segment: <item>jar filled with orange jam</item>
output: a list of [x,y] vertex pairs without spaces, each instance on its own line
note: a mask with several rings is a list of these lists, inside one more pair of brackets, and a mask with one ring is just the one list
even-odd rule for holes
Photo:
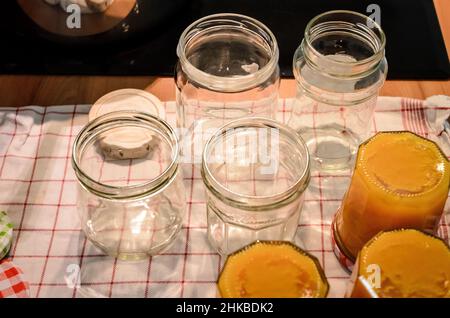
[[382,231],[404,228],[410,228],[422,230],[431,233],[436,233],[448,195],[450,179],[450,165],[447,158],[435,143],[410,132],[381,132],[362,144],[359,149],[351,183],[333,223],[333,236],[340,253],[353,263],[360,249],[373,237]]
[[217,284],[220,296],[224,298],[323,298],[328,295],[329,284],[318,260],[292,243],[284,241],[257,241],[229,255],[225,263]]
[[356,298],[450,298],[450,248],[444,240],[417,230],[409,229],[401,229],[385,232],[381,232],[369,241],[361,250],[358,256],[347,291],[346,296]]

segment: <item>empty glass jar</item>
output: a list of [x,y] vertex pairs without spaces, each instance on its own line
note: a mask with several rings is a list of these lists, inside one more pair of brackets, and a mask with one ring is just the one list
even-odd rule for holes
[[122,259],[140,259],[157,253],[168,246],[175,238],[181,227],[185,211],[185,190],[178,163],[179,155],[179,145],[174,131],[166,122],[152,115],[129,111],[120,111],[101,116],[89,123],[78,135],[73,146],[72,164],[78,179],[79,188],[77,201],[81,219],[82,228],[90,241],[106,253]]
[[293,61],[293,69],[297,84],[297,95],[289,125],[299,132],[307,144],[310,152],[313,168],[317,170],[345,170],[353,165],[354,158],[360,143],[367,139],[379,90],[384,82],[387,71],[387,63],[384,56],[385,44],[385,36],[380,26],[364,15],[349,11],[331,11],[322,14],[311,20],[306,28],[303,41],[296,52]]
[[208,139],[217,129],[231,120],[251,116],[274,118],[277,106],[279,83],[279,69],[278,65],[279,53],[276,39],[270,30],[259,21],[243,15],[225,13],[207,16],[195,22],[188,27],[181,36],[177,49],[179,61],[176,68],[176,93],[178,128],[184,128],[183,135],[182,151],[184,160],[190,163],[200,163],[204,145]]
[[298,134],[288,127],[275,121],[258,117],[233,121],[219,129],[207,143],[204,150],[201,173],[207,194],[207,230],[209,241],[221,254],[229,254],[257,240],[282,240],[289,241],[293,239],[298,227],[298,223],[304,200],[304,192],[310,181],[309,157],[306,145]]

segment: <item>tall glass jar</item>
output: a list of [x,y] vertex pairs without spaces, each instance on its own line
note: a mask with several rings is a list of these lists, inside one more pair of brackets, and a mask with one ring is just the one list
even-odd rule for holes
[[359,13],[348,11],[330,11],[313,18],[307,25],[302,43],[294,54],[293,69],[297,84],[297,95],[289,125],[300,133],[308,146],[314,170],[346,170],[352,166],[359,144],[367,139],[379,91],[386,78],[387,64],[384,54],[385,48],[385,36],[379,25],[369,18]]
[[300,214],[304,201],[304,193],[310,181],[309,157],[306,145],[298,134],[288,127],[273,120],[261,118],[237,119],[219,129],[205,145],[201,172],[207,195],[207,230],[209,241],[221,254],[229,254],[257,240],[281,241],[292,241],[297,231]]
[[177,49],[179,61],[176,68],[176,91],[178,127],[184,129],[182,150],[184,160],[200,163],[204,145],[208,139],[217,129],[231,120],[249,116],[257,116],[271,118],[275,116],[278,98],[279,80],[279,69],[278,65],[279,51],[275,37],[269,29],[259,21],[243,15],[225,13],[207,16],[195,22],[188,27],[181,36]]
[[152,115],[129,111],[121,111],[107,114],[97,118],[84,127],[75,140],[73,147],[72,162],[78,181],[78,208],[81,218],[82,228],[90,241],[109,255],[123,259],[141,259],[157,253],[169,246],[181,228],[185,210],[185,190],[178,162],[179,158],[179,146],[175,132],[166,122]]

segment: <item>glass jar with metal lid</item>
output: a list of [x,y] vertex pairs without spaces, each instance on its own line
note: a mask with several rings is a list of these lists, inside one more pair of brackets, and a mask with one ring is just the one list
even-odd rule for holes
[[181,228],[186,206],[184,185],[179,166],[179,146],[175,132],[166,122],[153,115],[130,111],[119,111],[100,116],[84,127],[75,140],[73,147],[72,162],[79,184],[78,199],[78,207],[81,217],[82,228],[89,240],[106,253],[122,259],[140,259],[157,253],[169,246]]
[[233,121],[219,129],[206,144],[204,151],[201,172],[207,195],[207,229],[210,242],[221,254],[229,254],[257,240],[282,240],[289,241],[293,239],[298,227],[298,223],[304,200],[304,192],[310,181],[309,157],[306,145],[298,134],[287,126],[272,120],[258,117],[247,119],[240,119]]
[[179,59],[176,69],[176,87],[177,117],[178,127],[184,129],[183,149],[183,159],[200,163],[204,145],[210,136],[219,128],[232,120],[249,116],[254,116],[274,118],[277,106],[280,74],[278,65],[279,53],[276,39],[272,32],[262,23],[250,17],[238,14],[224,13],[204,17],[191,24],[180,37],[177,49],[177,54]]

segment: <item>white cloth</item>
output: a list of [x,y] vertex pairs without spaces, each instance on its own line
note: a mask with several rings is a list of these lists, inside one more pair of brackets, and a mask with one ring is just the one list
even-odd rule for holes
[[[186,170],[184,174],[187,194],[193,193],[188,199],[188,210],[184,226],[172,247],[161,255],[139,262],[123,262],[104,255],[89,242],[81,231],[76,206],[76,179],[70,163],[72,144],[75,136],[87,122],[88,105],[70,106],[6,108],[0,109],[0,209],[7,211],[15,226],[13,243],[10,254],[15,264],[22,268],[31,288],[31,297],[216,297],[215,285],[223,259],[209,247],[206,236],[206,216],[203,187],[199,171]],[[331,286],[329,297],[343,297],[349,276],[341,267],[333,254],[330,242],[330,224],[348,184],[349,176],[319,176],[313,173],[296,237],[297,244],[318,258],[324,269]],[[380,97],[378,102],[371,132],[386,130],[411,130],[438,142],[448,156],[450,152],[449,133],[444,131],[444,121],[450,114],[449,97],[435,97],[425,101],[397,98]],[[292,100],[280,100],[277,118],[282,122],[287,122],[291,111]],[[448,202],[439,233],[445,240],[449,240],[450,207]],[[169,101],[166,106],[166,118],[170,124],[175,124],[175,104]],[[76,276],[80,273],[80,288],[76,289]]]

